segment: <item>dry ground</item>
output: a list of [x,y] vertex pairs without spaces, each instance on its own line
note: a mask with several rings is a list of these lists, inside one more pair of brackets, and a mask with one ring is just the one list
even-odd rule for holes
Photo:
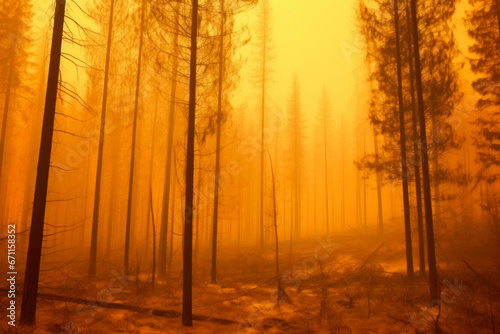
[[[495,325],[500,328],[500,292],[496,283],[500,277],[498,245],[486,237],[468,235],[443,238],[439,235],[437,250],[441,299],[432,303],[442,307],[438,318],[438,307],[429,308],[427,278],[417,275],[411,283],[407,278],[402,229],[388,225],[384,241],[352,231],[332,237],[300,241],[293,245],[293,254],[289,255],[289,243],[280,243],[280,281],[286,292],[277,306],[278,279],[275,274],[274,249],[270,243],[261,254],[256,248],[232,249],[221,249],[219,264],[219,285],[209,284],[209,257],[198,255],[194,274],[193,299],[195,315],[208,317],[195,320],[192,328],[181,327],[182,286],[181,259],[175,259],[168,279],[160,279],[155,288],[151,287],[150,275],[143,267],[140,276],[135,272],[127,279],[120,275],[119,261],[102,263],[98,279],[87,283],[85,262],[77,262],[41,273],[41,293],[99,301],[107,305],[123,304],[138,308],[134,311],[39,298],[36,327],[14,329],[6,324],[6,292],[0,295],[2,306],[0,332],[25,333],[270,333],[435,333],[437,317],[441,333],[493,333],[492,314]],[[418,255],[414,254],[416,270],[418,268]],[[464,261],[468,262],[477,273],[467,266]],[[220,319],[230,320],[229,325]],[[22,302],[18,293],[18,305]],[[23,283],[18,281],[18,289]]]

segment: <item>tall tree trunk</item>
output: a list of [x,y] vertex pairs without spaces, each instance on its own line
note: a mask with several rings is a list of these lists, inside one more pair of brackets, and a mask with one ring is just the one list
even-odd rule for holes
[[[294,170],[295,174],[295,178],[294,182],[295,188],[295,238],[298,239],[300,235],[301,221],[301,199],[300,192],[301,194],[300,165],[300,153],[299,142],[300,138],[299,127],[299,115],[298,92],[297,87],[294,92],[296,101],[294,103],[295,107],[294,124],[294,135],[295,145],[294,150],[295,155],[294,156],[295,160],[294,162],[295,166]],[[298,85],[297,79],[296,77],[294,85]]]
[[344,133],[345,126],[344,119],[342,115],[342,119],[341,124],[342,124],[341,143],[341,178],[342,176],[341,185],[341,230],[345,230],[345,139],[345,131]]
[[412,112],[412,130],[414,138],[413,142],[414,158],[414,166],[417,209],[417,216],[419,248],[419,270],[421,275],[425,275],[425,249],[423,216],[420,171],[419,135],[417,129],[417,109],[415,97],[414,76],[414,65],[412,46],[412,42],[411,21],[409,4],[407,0],[406,10],[408,31],[408,43],[409,63],[410,85],[410,89]]
[[382,188],[381,181],[381,177],[379,169],[379,158],[378,141],[376,133],[374,129],[374,138],[375,154],[376,176],[377,189],[378,209],[378,227],[377,232],[379,237],[383,237],[383,214],[382,201],[381,186]]
[[100,194],[102,171],[102,165],[103,155],[106,114],[108,90],[109,68],[111,50],[113,25],[114,5],[115,0],[111,0],[111,5],[109,19],[108,35],[106,56],[104,78],[104,86],[102,103],[102,107],[99,137],[99,144],[97,166],[95,191],[91,240],[90,259],[88,276],[91,278],[96,276],[96,272],[97,244],[98,234],[99,207],[100,203]]
[[[152,184],[153,170],[154,161],[155,141],[156,133],[157,115],[159,99],[159,89],[156,96],[156,104],[153,118],[153,122],[152,143],[151,154],[149,164],[149,186],[152,190]],[[150,237],[149,236],[149,222],[151,215],[151,210],[147,210],[146,222],[147,224],[146,238]],[[149,251],[149,242],[145,242],[144,247],[144,252],[147,254]],[[152,201],[152,191],[149,194],[149,201],[153,202]]]
[[194,160],[195,128],[196,104],[196,81],[197,41],[198,13],[198,0],[192,0],[191,46],[190,67],[189,104],[188,131],[186,165],[185,212],[184,242],[183,249],[183,297],[182,322],[184,326],[192,326],[192,231],[193,209],[193,192]]
[[411,0],[412,24],[414,49],[416,80],[419,113],[421,153],[423,172],[423,182],[426,224],[428,256],[429,280],[430,296],[432,301],[439,298],[439,290],[436,263],[434,237],[432,209],[432,204],[429,169],[427,142],[426,125],[421,72],[420,53],[418,31],[417,6],[416,0]]
[[[200,191],[198,191],[196,197],[196,207],[199,208],[196,213],[196,219],[195,224],[196,222],[195,233],[195,238],[194,251],[194,261],[195,267],[198,262],[199,255],[200,251],[199,252],[200,230],[200,218],[201,214],[200,203]],[[202,156],[198,157],[198,172],[199,170],[197,181],[197,189],[201,189],[202,180],[201,169],[201,164]],[[209,214],[207,208],[207,219]],[[207,232],[207,237],[209,237],[209,235]]]
[[403,98],[402,75],[401,55],[400,44],[399,15],[398,2],[400,0],[394,0],[395,23],[396,45],[397,70],[398,90],[399,111],[400,121],[400,145],[401,153],[402,173],[403,195],[404,208],[405,230],[406,249],[407,271],[407,275],[411,280],[413,277],[413,260],[411,234],[410,209],[409,201],[408,180],[408,171],[406,155],[406,143],[405,126],[404,103]]
[[211,275],[211,284],[216,284],[217,245],[218,212],[219,200],[219,188],[220,166],[220,146],[221,138],[222,104],[224,65],[224,55],[223,51],[224,35],[224,0],[221,0],[221,17],[219,55],[219,75],[218,96],[217,117],[216,128],[217,126],[216,135],[216,159],[215,174],[214,197],[213,227],[212,238],[212,252]]
[[[89,189],[90,173],[90,159],[87,159],[86,169],[85,186],[85,194],[88,194]],[[85,246],[86,227],[85,225],[87,224],[82,224],[82,228],[79,232],[79,239],[78,246],[84,248]],[[87,217],[89,200],[87,195],[84,198],[83,209],[82,213],[83,212],[82,216],[86,218]]]
[[[317,181],[318,177],[317,176],[318,163],[317,158],[317,146],[319,146],[320,145],[315,145],[314,149],[314,160],[313,175],[314,183],[313,196],[313,200],[314,206],[313,204],[314,218],[314,235],[317,235],[317,231],[318,219],[317,220],[318,215],[317,202],[318,202],[317,197],[318,188]],[[315,139],[315,144],[316,144],[317,139],[316,141]]]
[[56,1],[53,33],[51,50],[50,63],[43,122],[36,182],[35,190],[33,211],[30,232],[24,283],[21,314],[20,321],[25,324],[34,324],[36,316],[36,308],[38,292],[38,287],[42,246],[47,193],[51,153],[58,85],[62,38],[63,33],[65,9],[65,0]]
[[[178,182],[173,182],[172,192],[173,192],[172,202],[170,224],[170,236],[169,253],[168,270],[168,274],[170,274],[171,270],[173,254],[173,237],[174,233],[173,232],[175,216],[175,205],[176,183]],[[175,151],[174,154],[174,175],[176,175],[175,155]],[[197,235],[197,239],[198,241],[198,237]]]
[[293,183],[293,177],[290,183],[290,253],[289,251],[290,257],[290,263],[291,261],[292,250],[293,232],[293,221],[294,217],[293,212],[293,188],[294,190]]
[[[356,227],[357,229],[361,228],[362,224],[362,217],[361,196],[361,171],[358,169],[356,169]],[[356,160],[359,160],[360,142],[359,134],[357,128],[356,130]]]
[[169,116],[169,125],[167,147],[167,156],[164,185],[162,207],[159,247],[159,275],[166,276],[167,237],[168,235],[168,221],[169,199],[171,171],[174,127],[175,120],[176,92],[177,88],[178,54],[178,39],[179,5],[177,2],[174,17],[175,32],[174,35],[174,47],[172,75]]
[[[367,193],[366,189],[367,181],[367,173],[366,168],[364,168],[363,179],[363,200],[364,220],[364,228],[365,234],[367,231]],[[366,127],[364,128],[363,145],[363,156],[366,156]]]
[[134,183],[135,158],[135,154],[137,131],[137,118],[139,102],[140,82],[141,68],[144,26],[145,6],[144,0],[142,0],[140,31],[139,49],[138,62],[138,66],[136,82],[135,100],[133,124],[132,142],[130,166],[127,209],[126,228],[125,247],[124,258],[124,273],[127,274],[128,270],[130,239],[131,218],[132,210],[132,198]]
[[[150,186],[150,197],[149,195],[150,209],[151,213],[152,221],[153,243],[153,249],[152,270],[152,288],[154,289],[155,285],[155,281],[156,263],[156,231],[154,219],[153,205],[152,198],[152,189]],[[147,221],[148,226],[149,225],[149,221]]]
[[273,190],[273,218],[274,222],[275,238],[275,242],[276,264],[276,275],[278,282],[278,306],[279,304],[279,298],[281,294],[281,288],[279,276],[279,258],[278,237],[277,216],[276,196],[275,183],[273,166],[271,157],[269,154],[270,161],[272,178]]
[[[436,149],[433,154],[434,176],[433,180],[434,186],[434,199],[435,203],[433,212],[438,218],[441,214],[441,201],[440,178],[439,157]],[[431,126],[433,130],[432,133],[437,133],[437,126],[433,123],[435,122],[431,122]]]
[[[119,183],[118,168],[119,163],[117,154],[119,145],[119,141],[115,138],[110,138],[113,143],[114,148],[113,153],[109,158],[112,160],[111,165],[112,172],[111,181],[110,191],[109,192],[110,198],[108,206],[108,221],[106,235],[106,245],[105,250],[106,258],[110,261],[111,255],[111,247],[113,236],[113,230],[116,214],[117,200],[113,197],[116,192],[117,184]],[[121,217],[121,212],[118,216],[119,221]]]
[[326,215],[327,235],[331,234],[330,233],[329,216],[329,208],[328,187],[329,183],[328,182],[328,159],[327,126],[327,118],[326,97],[326,93],[324,93],[324,102],[323,100],[324,106],[324,122],[323,120],[324,126],[324,158],[325,162],[324,166],[325,172],[325,191],[326,211]]
[[[260,245],[262,249],[264,242],[264,173],[264,137],[265,115],[266,81],[266,36],[263,39],[263,46],[262,50],[263,54],[262,71],[262,82],[261,113],[261,163],[260,170],[261,168],[260,193]],[[264,20],[268,19],[264,14]]]

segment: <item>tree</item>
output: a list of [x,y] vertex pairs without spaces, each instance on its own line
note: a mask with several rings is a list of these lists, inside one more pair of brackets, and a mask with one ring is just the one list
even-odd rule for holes
[[269,154],[270,165],[271,171],[272,180],[273,198],[273,219],[275,235],[275,247],[276,277],[278,282],[277,297],[277,305],[279,306],[280,299],[285,296],[286,296],[286,292],[284,290],[281,286],[281,282],[279,272],[279,257],[278,234],[277,214],[276,191],[276,185],[273,165],[272,160],[270,153]]
[[55,114],[59,77],[59,70],[60,62],[66,0],[56,1],[51,51],[49,72],[47,84],[47,89],[39,157],[32,217],[26,266],[24,284],[21,315],[20,322],[26,324],[33,324],[35,323],[38,288],[44,225],[47,192],[54,125]]
[[192,0],[192,8],[191,33],[190,37],[191,41],[190,56],[189,110],[187,140],[186,165],[185,209],[185,213],[183,256],[183,297],[182,322],[184,326],[192,326],[192,242],[193,200],[194,159],[195,129],[196,105],[196,87],[197,51],[198,19],[198,0]]
[[125,248],[124,261],[124,274],[128,273],[129,250],[130,244],[131,212],[132,212],[132,200],[134,185],[135,158],[137,129],[137,121],[139,101],[141,71],[142,59],[143,45],[144,23],[146,7],[145,0],[142,0],[141,5],[140,35],[139,40],[139,53],[137,63],[137,72],[135,96],[133,123],[132,143],[130,163],[128,195],[127,210],[126,231]]
[[97,244],[99,217],[99,210],[101,190],[102,167],[103,161],[104,140],[104,136],[106,121],[106,113],[108,93],[109,70],[112,41],[113,29],[114,4],[116,0],[111,0],[111,4],[109,14],[106,54],[104,76],[104,84],[102,100],[100,128],[96,179],[95,181],[94,204],[92,222],[91,244],[89,268],[88,276],[92,278],[96,276]]
[[220,183],[221,136],[222,128],[228,117],[231,107],[229,99],[229,94],[236,88],[235,83],[233,78],[237,78],[239,68],[237,63],[233,60],[235,51],[239,44],[245,44],[247,41],[239,41],[240,36],[234,33],[234,16],[236,13],[246,9],[253,5],[253,1],[249,1],[231,0],[233,1],[220,0],[219,39],[218,61],[217,88],[217,111],[215,119],[216,134],[215,163],[214,200],[212,239],[212,258],[211,279],[212,283],[216,283],[217,243],[217,236],[220,192],[219,191]]
[[222,113],[222,99],[223,89],[224,67],[224,41],[225,29],[224,30],[225,17],[224,6],[225,0],[220,0],[220,28],[219,61],[218,93],[216,131],[216,159],[215,174],[214,197],[213,229],[212,238],[212,256],[211,279],[212,284],[216,284],[216,272],[217,250],[217,238],[219,199],[219,189],[220,167],[220,145],[221,139]]
[[272,58],[271,33],[271,8],[268,0],[262,0],[259,9],[259,13],[257,30],[258,48],[257,58],[260,64],[257,70],[258,80],[261,92],[261,129],[260,182],[260,246],[262,247],[264,243],[264,181],[265,177],[264,162],[264,147],[265,141],[264,137],[267,96],[267,85],[270,79],[270,62]]
[[302,141],[303,137],[300,95],[300,87],[297,75],[294,75],[289,102],[288,112],[290,113],[291,141],[290,146],[292,158],[292,173],[293,171],[292,183],[294,199],[293,214],[291,218],[291,222],[295,221],[295,224],[291,223],[291,229],[294,229],[295,238],[300,238],[301,202],[301,174],[303,147]]
[[[452,183],[454,182],[449,164],[439,162],[445,155],[457,149],[461,143],[454,129],[450,126],[449,121],[454,106],[461,98],[458,85],[458,68],[453,61],[458,53],[450,24],[455,8],[455,0],[449,0],[430,6],[421,6],[421,28],[422,44],[426,46],[421,57],[424,74],[424,86],[429,88],[425,90],[424,100],[427,106],[424,111],[432,126],[428,132],[430,160],[434,162],[432,177],[435,195],[434,199],[437,205],[444,197],[440,192],[439,187],[443,182]],[[398,137],[401,131],[398,127],[398,90],[396,82],[390,79],[397,76],[396,69],[392,64],[397,63],[394,34],[389,32],[393,30],[394,15],[393,2],[385,0],[380,0],[375,3],[379,10],[370,9],[361,3],[360,18],[368,49],[367,58],[371,64],[370,80],[374,82],[370,116],[372,123],[386,139],[381,147],[381,163],[380,168],[386,180],[397,181],[402,180],[400,164],[400,147]],[[411,89],[411,74],[406,70],[412,65],[409,59],[411,46],[406,43],[400,43],[402,68],[402,81],[405,101],[410,101]],[[410,31],[408,23],[409,11],[406,9],[406,20],[400,20],[400,40],[411,40]],[[414,154],[408,157],[416,162],[408,167],[414,168],[419,161],[419,156]],[[405,102],[404,107],[407,111],[416,104]],[[410,124],[411,120],[409,113],[405,113],[405,124]],[[407,146],[414,143],[407,137]],[[401,17],[405,15],[405,11],[400,11]]]
[[322,94],[321,100],[320,107],[322,113],[323,133],[324,159],[325,195],[326,219],[327,235],[331,234],[330,233],[329,204],[330,206],[329,198],[328,194],[329,194],[328,169],[328,144],[327,140],[328,136],[328,131],[329,118],[329,114],[331,107],[329,98],[325,88],[324,87]]
[[[424,175],[424,195],[427,181],[433,182],[435,205],[439,203],[443,197],[439,190],[440,184],[456,182],[453,178],[449,164],[439,162],[442,157],[460,146],[460,141],[454,129],[448,122],[455,104],[459,102],[461,96],[458,84],[458,68],[453,61],[458,53],[450,24],[455,11],[456,1],[451,0],[436,3],[432,6],[421,6],[419,13],[420,29],[409,17],[414,14],[406,9],[406,20],[399,20],[402,40],[412,41],[413,45],[400,43],[400,54],[403,68],[410,68],[410,73],[402,71],[402,87],[410,96],[411,104],[405,103],[405,108],[422,108],[423,115],[419,115],[420,125],[429,118],[431,124],[430,130],[420,128],[419,142],[425,146],[420,145],[420,154],[416,154],[415,138],[404,145],[412,145],[414,149],[413,156],[415,163],[406,166],[413,167],[416,181],[419,173],[418,164],[422,164],[424,170],[429,167],[429,160],[434,162],[432,177],[428,169],[429,175]],[[367,55],[372,70],[370,78],[373,82],[370,118],[372,123],[385,138],[381,153],[381,160],[375,164],[369,163],[370,167],[381,169],[386,179],[399,181],[402,176],[398,169],[401,155],[401,146],[394,145],[396,135],[401,133],[396,127],[397,94],[398,90],[392,78],[396,77],[394,65],[396,53],[394,35],[388,33],[389,23],[394,22],[394,6],[390,1],[382,0],[376,2],[377,10],[368,8],[362,3],[360,9],[360,17],[362,25],[362,31],[366,38],[369,51]],[[412,72],[416,75],[420,71],[420,88],[417,83],[417,97],[420,89],[422,101],[411,98],[413,82]],[[428,245],[429,253],[429,265],[435,268],[434,245]],[[406,49],[415,49],[416,39],[424,46],[421,55]],[[437,277],[434,269],[429,269],[434,271],[431,275],[431,290],[436,289]],[[427,231],[428,241],[433,242],[433,231]],[[431,229],[433,224],[426,219],[427,226]],[[419,235],[423,236],[423,225],[419,229]],[[404,118],[404,124],[409,124],[411,120]],[[423,245],[423,238],[419,238],[419,246]],[[422,155],[425,150],[427,163]],[[426,218],[431,208],[426,209]],[[415,61],[415,71],[411,69]],[[412,56],[413,60],[402,55]],[[421,259],[423,252],[422,247],[420,251]],[[436,290],[430,294],[436,296]],[[404,10],[397,13],[404,15]],[[417,207],[419,199],[417,190]]]
[[170,193],[171,173],[172,159],[173,143],[175,124],[175,114],[177,94],[177,87],[179,71],[179,33],[180,27],[179,16],[180,4],[177,2],[174,8],[174,17],[173,46],[172,61],[170,95],[169,114],[169,125],[167,137],[167,158],[165,170],[165,177],[163,191],[162,212],[161,216],[159,250],[159,274],[164,276],[166,275],[167,261],[167,245],[168,229],[169,197]]
[[424,109],[424,105],[420,57],[419,35],[416,0],[411,0],[411,16],[412,26],[415,63],[415,69],[419,114],[421,153],[423,172],[424,201],[425,205],[426,225],[428,252],[429,274],[429,284],[431,301],[439,299],[439,290],[437,272],[435,253],[434,235],[432,209],[432,205],[428,156],[426,125]]
[[[421,276],[425,275],[425,267],[424,230],[422,206],[422,192],[420,172],[419,135],[417,129],[417,110],[415,94],[414,65],[412,46],[412,36],[411,29],[408,30],[408,59],[410,83],[411,111],[412,119],[411,119],[413,138],[413,153],[415,186],[418,232],[419,254],[419,269]],[[407,26],[411,28],[411,18],[409,5],[407,0],[406,5]]]
[[397,73],[399,110],[400,120],[400,141],[401,153],[402,175],[404,209],[405,231],[406,246],[407,268],[407,274],[410,279],[413,277],[413,265],[412,248],[411,235],[410,212],[408,184],[408,173],[406,151],[405,118],[404,113],[403,88],[402,85],[402,68],[399,27],[399,15],[398,0],[394,0],[394,6],[396,49]]
[[500,45],[500,4],[498,0],[469,0],[472,8],[467,14],[467,21],[469,25],[468,34],[475,42],[469,49],[474,57],[469,60],[472,70],[477,76],[472,85],[473,89],[481,96],[476,106],[481,112],[476,122],[476,134],[474,143],[478,150],[477,157],[482,166],[479,176],[485,179],[491,183],[496,181],[500,178],[500,174],[496,173],[494,168],[500,166],[500,123],[499,119],[500,113],[498,106],[500,106],[500,56],[498,52]]

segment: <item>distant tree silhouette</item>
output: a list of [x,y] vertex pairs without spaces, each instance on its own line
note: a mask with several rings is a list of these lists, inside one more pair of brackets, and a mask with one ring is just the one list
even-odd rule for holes
[[[331,105],[328,94],[325,87],[322,92],[320,103],[320,124],[322,128],[323,135],[323,139],[324,161],[324,172],[325,194],[326,223],[327,236],[330,234],[330,213],[333,219],[333,212],[330,212],[329,189],[329,175],[328,162],[329,156],[328,143],[329,133],[328,124],[330,124],[330,119],[329,114],[331,111]],[[332,226],[333,228],[333,221]]]
[[[301,173],[303,149],[303,140],[304,132],[302,128],[303,126],[303,121],[301,113],[300,88],[298,76],[294,75],[292,83],[291,92],[289,97],[288,110],[290,122],[290,151],[292,158],[292,166],[291,170],[293,174],[292,181],[294,205],[292,205],[293,209],[293,215],[291,218],[291,228],[293,231],[294,238],[300,238],[301,220]],[[289,243],[293,243],[291,239]]]
[[270,64],[272,57],[272,43],[271,16],[271,8],[268,0],[262,0],[258,10],[257,43],[258,50],[257,59],[260,62],[256,72],[258,77],[257,79],[260,87],[261,103],[261,129],[260,182],[260,246],[262,247],[264,243],[264,217],[265,213],[264,204],[264,182],[265,178],[264,159],[264,135],[267,100],[267,91],[271,73]]

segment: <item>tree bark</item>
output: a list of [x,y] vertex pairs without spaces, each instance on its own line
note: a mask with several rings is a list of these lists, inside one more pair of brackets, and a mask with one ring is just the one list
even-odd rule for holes
[[135,158],[135,154],[137,131],[137,120],[139,101],[141,66],[142,57],[143,37],[144,26],[145,6],[144,0],[142,0],[140,31],[139,49],[138,62],[138,66],[136,82],[135,100],[133,124],[132,142],[129,177],[128,198],[127,207],[126,230],[125,242],[124,263],[124,270],[125,274],[128,274],[129,251],[130,247],[130,232],[131,226],[132,204],[132,199],[134,183]]
[[410,210],[408,184],[408,171],[406,155],[406,143],[405,126],[404,103],[403,98],[402,75],[400,40],[399,15],[398,0],[394,0],[395,23],[396,45],[397,74],[398,86],[399,118],[400,116],[400,143],[402,170],[402,177],[403,195],[404,209],[405,231],[406,249],[407,271],[407,275],[411,280],[413,277],[413,261],[412,248],[411,233]]
[[301,191],[300,168],[300,150],[299,143],[300,139],[299,126],[299,103],[298,96],[299,92],[298,85],[298,80],[295,76],[294,83],[294,103],[295,107],[294,114],[294,137],[295,142],[294,153],[294,162],[295,166],[294,170],[295,174],[295,181],[294,179],[295,190],[295,238],[298,239],[300,235],[301,213],[301,197],[300,195]]
[[[266,42],[267,36],[264,36],[263,40],[262,53],[262,80],[261,115],[261,163],[260,170],[261,168],[260,193],[260,245],[262,249],[264,242],[264,173],[264,137],[265,115],[266,79]],[[266,14],[264,14],[264,28],[266,25],[265,21],[267,18]]]
[[220,152],[221,132],[222,110],[223,74],[224,76],[224,55],[223,51],[224,35],[224,0],[221,0],[221,17],[219,55],[219,74],[218,97],[217,117],[216,128],[217,126],[216,135],[216,159],[215,174],[214,197],[213,227],[212,240],[212,252],[211,275],[211,283],[216,284],[217,245],[218,212],[219,200],[219,189],[220,167]]
[[112,40],[114,5],[115,0],[111,0],[111,4],[109,20],[108,35],[106,57],[105,64],[103,97],[99,137],[99,144],[97,166],[95,191],[94,200],[93,218],[92,225],[91,244],[89,270],[88,275],[91,278],[95,277],[96,273],[97,244],[100,196],[100,192],[102,172],[102,166],[104,142],[104,136],[106,120],[106,113],[108,89],[109,68]]
[[[367,201],[366,203],[367,197],[367,192],[366,188],[367,182],[367,172],[365,167],[363,175],[363,199],[364,229],[366,235],[367,229]],[[366,156],[366,128],[364,129],[363,144],[363,156]]]
[[171,85],[171,90],[169,116],[169,125],[167,147],[167,158],[165,174],[164,188],[162,206],[162,210],[159,247],[159,275],[166,276],[166,271],[167,244],[168,228],[169,193],[170,189],[171,171],[173,143],[173,139],[175,120],[175,115],[177,80],[178,62],[177,58],[178,52],[178,34],[177,32],[179,28],[178,24],[179,20],[179,6],[177,3],[174,16],[175,31],[174,36],[173,75]]
[[150,186],[150,194],[149,198],[150,206],[150,210],[152,219],[152,223],[153,241],[153,249],[152,270],[152,288],[154,289],[155,285],[155,281],[156,263],[156,231],[154,219],[153,205],[152,198],[152,189]]
[[379,237],[383,237],[383,210],[382,206],[381,183],[381,178],[379,170],[378,171],[379,161],[378,143],[377,136],[375,130],[374,131],[374,139],[375,153],[376,175],[377,190],[378,208],[378,227],[377,232]]
[[409,4],[407,3],[406,9],[408,30],[409,28],[408,35],[409,69],[410,79],[410,89],[412,112],[412,129],[414,137],[413,143],[414,155],[414,166],[417,209],[417,217],[419,244],[419,270],[421,275],[425,275],[425,253],[424,226],[423,222],[422,199],[421,187],[420,168],[419,137],[417,126],[417,116],[414,81],[414,64],[412,48],[412,41],[411,22]]
[[342,124],[341,137],[341,190],[341,230],[344,231],[345,229],[345,133],[344,129],[345,129],[344,117],[342,115],[342,119],[341,124]]
[[[152,145],[151,154],[149,164],[149,187],[152,188],[153,167],[154,163],[155,140],[156,136],[157,113],[158,109],[159,97],[159,89],[156,96],[156,104],[153,119]],[[146,219],[147,227],[146,236],[149,237],[149,222],[151,215],[151,210],[147,210],[147,215]],[[146,254],[149,252],[149,242],[146,242],[144,246],[144,250]],[[152,192],[150,192],[149,197],[149,201],[152,201]]]
[[432,203],[430,181],[427,143],[426,124],[421,73],[420,52],[418,32],[418,28],[417,7],[416,0],[411,0],[412,23],[415,64],[416,80],[419,113],[421,153],[423,172],[423,182],[426,224],[428,256],[429,276],[429,284],[431,301],[439,298],[439,290],[436,263],[434,237],[432,209]]
[[53,33],[51,50],[50,63],[43,122],[39,156],[32,217],[26,265],[20,322],[26,324],[34,324],[36,316],[36,309],[41,256],[47,193],[51,153],[58,85],[61,51],[62,37],[63,33],[65,9],[66,4],[65,0],[56,1]]
[[198,0],[192,0],[191,44],[190,67],[189,104],[188,131],[187,145],[186,168],[185,209],[185,223],[183,253],[183,295],[182,324],[185,326],[192,326],[192,231],[193,209],[194,154],[195,134],[196,96],[197,42],[198,12]]
[[[276,276],[278,280],[278,295],[281,291],[279,276],[279,258],[278,237],[277,216],[276,196],[275,183],[273,166],[271,157],[269,154],[270,161],[272,178],[273,186],[273,215],[275,234],[275,241],[276,263]],[[279,302],[279,295],[278,297],[278,304]]]
[[[168,270],[168,274],[170,274],[172,264],[173,254],[173,232],[175,216],[175,202],[176,186],[176,182],[173,182],[173,187],[172,192],[173,192],[171,213],[170,224],[170,238],[169,253]],[[175,156],[175,151],[174,154],[174,175],[176,175]],[[198,237],[197,235],[197,239],[198,241]]]
[[326,94],[324,91],[324,121],[323,119],[324,127],[324,144],[325,174],[325,190],[326,212],[327,235],[331,234],[330,233],[329,222],[329,208],[328,187],[328,153],[327,146],[328,148],[327,141],[327,115],[326,98]]

